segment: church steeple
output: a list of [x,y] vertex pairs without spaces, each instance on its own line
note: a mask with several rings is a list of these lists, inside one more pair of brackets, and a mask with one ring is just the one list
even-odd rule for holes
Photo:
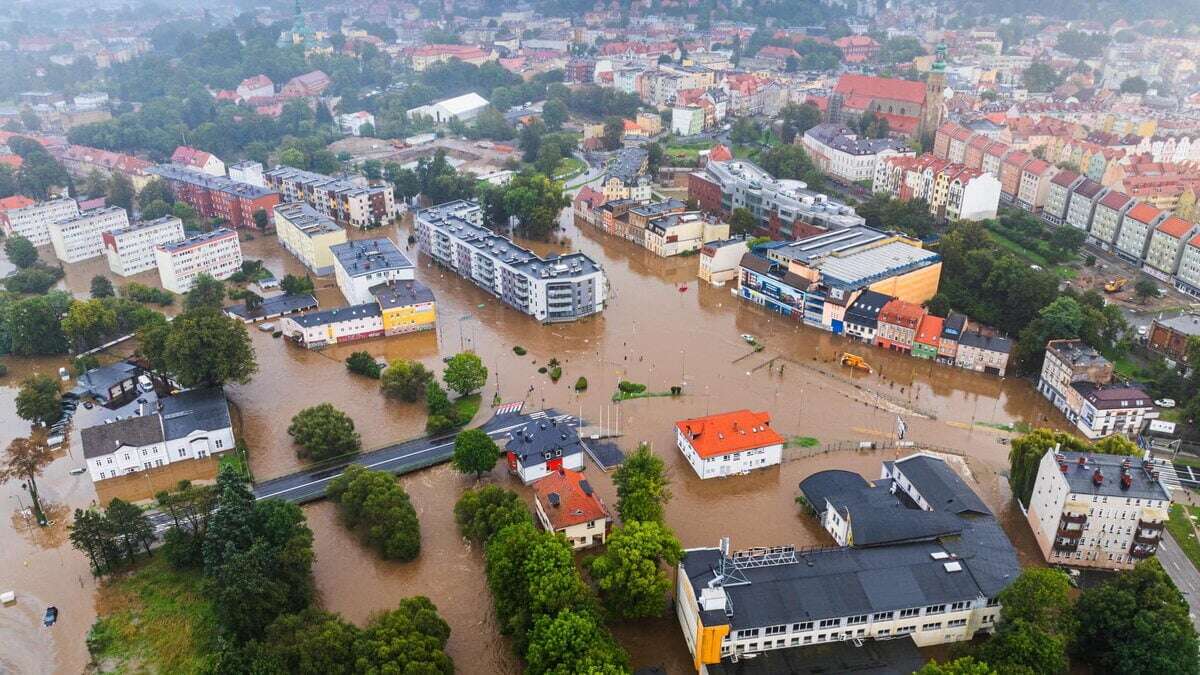
[[947,46],[943,43],[939,43],[935,49],[934,59],[926,80],[925,97],[920,132],[922,136],[934,134],[941,123],[944,115],[944,94],[946,87]]

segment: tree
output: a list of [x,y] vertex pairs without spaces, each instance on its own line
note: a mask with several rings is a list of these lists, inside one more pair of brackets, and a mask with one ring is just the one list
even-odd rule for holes
[[665,563],[673,568],[682,556],[680,542],[661,522],[633,520],[614,530],[607,540],[605,552],[590,561],[589,570],[600,591],[605,608],[614,616],[624,619],[659,617],[667,606],[667,595],[671,587],[671,581],[660,566]]
[[9,305],[7,313],[7,329],[11,353],[20,356],[59,354],[65,353],[69,345],[61,327],[60,319],[67,311],[72,299],[68,293],[55,291],[45,295],[18,300]]
[[113,284],[106,276],[101,275],[97,275],[92,278],[90,285],[90,294],[93,299],[115,297],[115,290]]
[[357,672],[372,673],[421,673],[431,675],[452,675],[455,671],[454,664],[444,650],[450,633],[449,625],[441,618],[432,602],[423,595],[402,599],[397,609],[374,618],[355,644],[355,667]]
[[734,144],[743,145],[757,142],[760,139],[762,132],[757,122],[748,117],[741,117],[736,120],[732,126],[730,133],[730,139]]
[[624,133],[624,121],[621,117],[613,115],[605,118],[603,125],[603,131],[601,137],[604,147],[608,150],[615,150],[621,147]]
[[653,453],[648,445],[642,443],[612,476],[618,495],[617,509],[623,521],[652,521],[661,522],[664,517],[664,506],[671,496],[668,486],[669,482],[665,474],[665,465],[662,459]]
[[1062,296],[1040,310],[1037,317],[1021,331],[1016,348],[1017,362],[1022,371],[1030,373],[1040,372],[1046,345],[1052,339],[1072,339],[1080,337],[1084,321],[1083,311],[1076,300],[1069,296]]
[[595,675],[613,675],[629,672],[628,657],[608,632],[603,629],[597,617],[591,612],[565,609],[557,613],[538,616],[529,635],[529,644],[526,652],[527,672],[533,675],[553,673],[589,673]]
[[3,463],[0,467],[0,484],[16,480],[21,481],[29,493],[34,514],[39,524],[45,525],[46,521],[40,502],[36,479],[54,458],[45,441],[45,433],[39,429],[27,437],[16,437],[9,443]]
[[155,539],[153,526],[146,514],[142,509],[130,503],[114,497],[110,502],[105,512],[105,517],[116,536],[119,537],[126,552],[127,559],[131,562],[136,559],[137,549],[140,545],[148,555],[150,551],[150,545]]
[[254,351],[244,324],[238,320],[208,309],[182,313],[168,324],[155,324],[138,331],[139,350],[154,370],[172,375],[184,387],[217,387],[229,382],[248,383],[257,369]]
[[560,100],[556,99],[547,100],[543,108],[542,119],[548,129],[555,131],[559,130],[568,118],[568,113],[566,105]]
[[20,269],[2,280],[7,291],[15,293],[34,295],[45,294],[56,282],[63,275],[61,270],[42,267],[32,267],[25,269]]
[[462,473],[475,473],[477,481],[485,473],[491,471],[498,459],[499,449],[496,444],[486,432],[478,429],[470,429],[459,433],[455,440],[454,451],[452,462],[456,470]]
[[62,331],[77,351],[83,351],[100,345],[106,337],[110,336],[116,331],[117,319],[115,311],[102,300],[74,301],[61,322]]
[[996,675],[996,671],[989,665],[970,656],[967,656],[944,662],[931,661],[917,671],[915,675]]
[[288,295],[304,295],[311,294],[315,291],[315,286],[313,281],[309,275],[300,277],[290,274],[286,274],[282,280],[280,286],[284,293]]
[[73,521],[69,527],[69,538],[73,547],[87,555],[91,564],[91,569],[94,575],[103,574],[119,562],[120,553],[111,535],[111,529],[107,520],[103,514],[93,509],[75,509]]
[[536,161],[541,148],[541,143],[548,130],[546,124],[541,120],[535,119],[521,129],[518,139],[518,145],[522,151],[523,155],[523,160],[527,163],[532,163]]
[[561,210],[571,203],[563,193],[563,184],[539,173],[524,172],[514,177],[504,188],[504,198],[505,212],[517,218],[517,231],[524,236],[539,239],[548,239],[558,226],[558,220]]
[[761,167],[777,178],[801,180],[814,189],[819,188],[823,181],[822,174],[812,162],[803,146],[793,144],[773,147],[760,157]]
[[381,387],[386,395],[398,397],[403,401],[411,403],[417,401],[425,391],[426,384],[433,380],[433,373],[429,372],[422,363],[398,359],[391,362],[381,375]]
[[266,231],[270,224],[270,216],[265,210],[260,208],[254,211],[252,215],[252,218],[256,228],[260,231]]
[[448,360],[443,376],[447,386],[461,396],[467,396],[486,384],[488,372],[479,356],[470,351],[457,354]]
[[657,176],[660,168],[663,164],[666,158],[664,148],[657,142],[652,142],[645,146],[647,153],[647,171],[650,176]]
[[520,496],[514,492],[495,485],[488,485],[481,488],[465,491],[454,507],[455,519],[462,535],[478,543],[487,544],[495,534],[510,525],[531,522],[531,514]]
[[297,454],[301,458],[316,461],[321,461],[358,452],[361,448],[360,436],[355,430],[354,422],[351,418],[328,403],[323,403],[300,411],[292,419],[287,433],[300,448]]
[[188,311],[207,308],[219,311],[222,307],[226,294],[224,283],[206,273],[201,273],[195,277],[191,287],[185,295],[184,304],[184,311]]
[[16,412],[19,417],[34,424],[47,425],[54,423],[60,418],[62,413],[59,380],[44,374],[35,374],[23,379],[15,399]]
[[156,177],[146,183],[137,196],[137,203],[142,213],[143,219],[149,219],[145,212],[149,205],[156,202],[160,202],[169,207],[171,205],[175,203],[175,197],[173,192],[170,187],[164,179]]
[[1135,296],[1140,304],[1145,304],[1150,298],[1155,297],[1158,293],[1158,286],[1152,279],[1143,276],[1139,278],[1135,284],[1134,291]]
[[339,476],[330,481],[326,495],[339,505],[339,512],[347,527],[358,530],[365,543],[377,549],[384,558],[408,561],[415,559],[420,551],[420,528],[416,512],[408,496],[392,474],[386,471],[372,471],[353,463]]
[[821,122],[821,110],[811,103],[798,104],[790,103],[781,108],[780,115],[782,122],[781,132],[783,143],[788,144],[794,143],[796,137],[802,135],[807,131]]
[[1051,91],[1060,84],[1062,80],[1061,75],[1046,63],[1038,61],[1030,64],[1023,73],[1023,81],[1026,87],[1030,92],[1043,93]]
[[355,351],[346,360],[347,369],[351,372],[369,377],[373,379],[379,379],[382,367],[368,351]]
[[1188,605],[1155,558],[1140,562],[1133,570],[1114,576],[1104,583],[1084,591],[1075,605],[1078,626],[1075,655],[1098,672],[1143,674],[1160,673],[1193,673],[1200,669],[1197,656],[1197,636],[1188,615]]
[[327,673],[331,675],[351,675],[355,674],[354,651],[361,634],[357,627],[345,621],[338,615],[310,607],[296,614],[287,614],[279,617],[267,628],[262,645],[267,654],[281,666],[283,672],[301,675],[317,675]]
[[730,215],[729,221],[731,233],[735,235],[748,235],[753,233],[758,227],[758,221],[750,210],[744,207],[736,207]]
[[4,250],[10,262],[19,269],[25,269],[34,265],[38,260],[38,254],[37,250],[29,240],[23,236],[19,235],[12,235],[5,241]]
[[455,407],[450,401],[445,390],[434,379],[426,382],[425,393],[426,406],[428,414],[426,429],[428,433],[433,434],[443,433],[458,425],[457,412]]
[[1024,504],[1029,504],[1036,479],[1039,464],[1046,452],[1057,446],[1066,451],[1084,451],[1087,445],[1073,435],[1044,428],[1035,430],[1012,440],[1009,454],[1010,470],[1008,481],[1014,497]]
[[1052,246],[1059,251],[1064,258],[1068,258],[1075,255],[1086,239],[1087,233],[1083,230],[1070,226],[1061,226],[1054,229],[1051,233],[1049,241]]
[[1066,672],[1069,664],[1066,653],[1067,643],[1063,638],[1028,621],[1019,618],[1001,623],[998,631],[979,648],[978,657],[1002,673],[1013,673],[1047,675]]
[[130,178],[120,173],[114,173],[110,179],[107,197],[107,204],[111,206],[117,206],[125,209],[131,216],[133,212],[134,197],[136,192],[133,184]]
[[1025,570],[1006,588],[999,594],[998,599],[1002,607],[1003,620],[1023,619],[1037,626],[1042,626],[1066,635],[1073,635],[1073,606],[1070,583],[1066,574],[1059,569],[1031,567]]

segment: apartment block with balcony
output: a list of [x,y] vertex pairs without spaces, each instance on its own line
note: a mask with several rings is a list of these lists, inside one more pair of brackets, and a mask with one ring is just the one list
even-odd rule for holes
[[392,188],[384,185],[370,186],[362,177],[350,178],[335,177],[285,166],[280,166],[263,173],[263,178],[267,185],[280,193],[285,202],[306,202],[321,214],[333,219],[339,223],[363,229],[392,221],[398,214]]
[[1140,265],[1146,255],[1152,231],[1167,218],[1169,214],[1145,203],[1136,203],[1125,213],[1115,244],[1114,250],[1120,258],[1135,265]]
[[7,237],[18,236],[26,238],[35,246],[42,246],[50,243],[49,227],[52,223],[76,217],[80,212],[77,202],[69,197],[39,202],[20,196],[12,196],[0,201],[0,226]]
[[279,242],[314,274],[321,276],[333,273],[335,259],[330,247],[347,242],[346,231],[331,219],[321,214],[304,202],[290,202],[275,206],[274,217]]
[[1129,569],[1141,561],[1156,554],[1168,514],[1170,493],[1152,464],[1131,457],[1077,452],[1060,452],[1050,448],[1041,459],[1026,517],[1045,559],[1049,564],[1113,570]]
[[49,238],[56,256],[62,263],[74,263],[103,255],[104,251],[104,234],[129,226],[128,214],[125,209],[120,207],[105,207],[82,212],[75,217],[51,223],[48,227]]
[[1200,227],[1176,216],[1170,216],[1159,224],[1151,234],[1143,268],[1146,273],[1163,281],[1170,281],[1179,269],[1185,246],[1188,241],[1200,233]]
[[188,291],[199,274],[208,274],[218,279],[225,279],[240,270],[243,259],[237,233],[227,228],[218,228],[212,231],[178,241],[159,244],[155,248],[156,263],[163,288],[172,292],[182,294]]
[[104,250],[110,271],[119,276],[130,276],[155,268],[157,264],[155,250],[158,245],[180,241],[185,238],[185,231],[181,220],[173,216],[165,216],[154,220],[137,222],[129,226],[106,232],[102,235]]
[[1074,189],[1086,179],[1077,173],[1069,170],[1062,170],[1051,178],[1048,185],[1045,203],[1041,212],[1041,218],[1052,225],[1062,225],[1066,220],[1067,212]]

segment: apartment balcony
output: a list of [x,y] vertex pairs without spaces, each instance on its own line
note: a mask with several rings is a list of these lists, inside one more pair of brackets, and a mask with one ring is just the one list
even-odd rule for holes
[[1084,513],[1074,513],[1064,512],[1061,517],[1061,523],[1069,523],[1082,525],[1087,519],[1087,515]]
[[1057,552],[1074,552],[1078,550],[1079,546],[1079,538],[1069,539],[1071,538],[1056,537],[1051,548]]
[[1157,546],[1152,544],[1137,543],[1136,540],[1130,549],[1130,556],[1137,559],[1144,559],[1155,555],[1157,550]]
[[1133,539],[1135,543],[1156,546],[1161,539],[1162,530],[1154,530],[1148,531],[1139,528],[1135,531]]
[[1137,530],[1148,530],[1157,531],[1160,535],[1165,526],[1165,522],[1161,522],[1146,521],[1139,518],[1137,526]]
[[1077,540],[1081,537],[1083,531],[1083,527],[1077,527],[1061,523],[1055,535],[1061,538]]

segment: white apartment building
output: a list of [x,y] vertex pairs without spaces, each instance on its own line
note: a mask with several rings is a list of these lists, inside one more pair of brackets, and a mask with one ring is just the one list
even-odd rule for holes
[[703,244],[729,238],[729,225],[718,221],[697,211],[691,211],[666,215],[649,221],[645,227],[643,246],[657,255],[663,257],[668,257],[699,250]]
[[1161,481],[1153,464],[1132,457],[1074,452],[1059,452],[1050,448],[1041,459],[1027,514],[1027,519],[1044,557],[1049,564],[1117,570],[1129,569],[1142,560],[1156,554],[1170,505],[1170,492]]
[[702,280],[715,286],[722,286],[726,283],[737,279],[739,263],[744,255],[748,250],[746,238],[733,238],[720,241],[706,242],[700,250],[698,272],[697,276]]
[[777,465],[781,462],[784,438],[770,426],[769,413],[740,410],[731,412],[678,421],[675,425],[677,446],[699,477],[704,479],[744,474],[750,471]]
[[1200,299],[1200,234],[1196,234],[1183,245],[1175,278],[1175,287],[1179,290]]
[[1113,374],[1112,365],[1094,349],[1077,340],[1052,340],[1047,345],[1043,367],[1038,384],[1038,391],[1049,400],[1089,439],[1096,439],[1113,434],[1133,434],[1139,431],[1146,420],[1157,418],[1158,414],[1149,395],[1139,388],[1129,386],[1111,385]]
[[1151,234],[1159,224],[1163,222],[1170,214],[1147,204],[1138,202],[1125,214],[1116,240],[1114,249],[1119,257],[1135,265],[1140,265],[1145,257],[1150,240]]
[[354,240],[331,246],[330,250],[333,257],[333,266],[337,284],[349,304],[356,305],[374,302],[375,298],[371,291],[372,287],[396,281],[409,281],[415,279],[415,267],[389,238],[365,240]]
[[1143,269],[1147,274],[1164,281],[1169,280],[1178,271],[1186,243],[1200,232],[1199,227],[1176,216],[1171,216],[1158,225],[1151,234]]
[[221,389],[193,389],[159,400],[159,407],[125,419],[107,422],[81,430],[81,441],[88,470],[93,483],[180,462],[215,456],[236,448],[227,401]]
[[196,276],[203,273],[224,280],[239,270],[243,261],[238,234],[226,228],[218,228],[212,231],[181,240],[157,245],[155,249],[156,264],[163,288],[172,292],[182,294],[189,291]]
[[[872,484],[853,472],[836,470],[818,472],[801,483],[801,491],[822,520],[831,510],[849,523],[846,545],[798,552],[794,546],[759,547],[731,553],[728,538],[717,547],[686,550],[677,570],[676,611],[685,641],[700,672],[772,651],[841,642],[910,638],[918,647],[962,641],[993,630],[1001,608],[996,597],[1021,573],[1015,550],[989,510],[953,470],[937,457],[919,454],[883,464],[882,477]],[[921,507],[896,498],[901,489]]]
[[48,232],[56,257],[63,263],[73,263],[100,256],[104,253],[104,234],[130,225],[127,213],[124,208],[112,206],[85,211],[76,217],[51,223],[48,227]]
[[155,268],[157,264],[155,250],[158,245],[181,241],[186,237],[182,221],[174,216],[165,216],[154,220],[138,222],[125,227],[106,232],[102,235],[104,250],[110,270],[115,274],[121,276],[129,276]]
[[266,188],[266,183],[264,177],[264,169],[261,163],[253,161],[244,161],[233,164],[228,167],[228,175],[231,180],[238,182],[245,183],[262,188]]
[[16,235],[26,238],[35,246],[42,246],[50,243],[49,224],[76,217],[80,212],[77,204],[73,199],[61,198],[21,206],[0,211],[0,224],[3,228],[5,235],[10,237]]
[[849,128],[839,124],[822,123],[806,131],[800,140],[817,167],[823,172],[847,182],[873,181],[879,161],[889,156],[914,156],[914,151],[901,141],[892,138],[874,139],[862,137]]
[[1109,191],[1099,199],[1093,211],[1088,240],[1098,245],[1104,250],[1108,251],[1116,242],[1124,216],[1136,202],[1126,194],[1116,191]]
[[263,178],[267,186],[280,192],[285,202],[305,201],[323,215],[327,216],[342,224],[363,228],[389,222],[398,216],[392,188],[385,185],[370,186],[362,177],[348,178],[334,177],[284,166],[280,166],[265,172]]
[[279,242],[311,271],[318,276],[328,275],[334,271],[334,256],[330,247],[347,242],[346,231],[330,218],[321,214],[304,202],[290,202],[274,206],[274,221]]

